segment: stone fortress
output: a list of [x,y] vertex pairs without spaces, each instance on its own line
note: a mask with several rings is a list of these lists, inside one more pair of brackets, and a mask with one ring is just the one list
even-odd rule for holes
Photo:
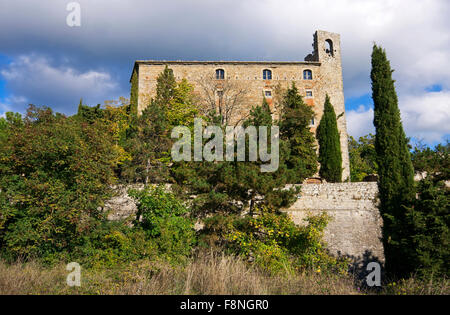
[[[308,55],[304,61],[166,61],[147,60],[147,61],[135,61],[131,82],[135,81],[137,86],[137,109],[139,114],[149,104],[149,100],[156,95],[156,83],[158,75],[168,66],[172,70],[176,80],[187,79],[194,87],[194,92],[205,98],[208,92],[204,85],[205,79],[209,78],[213,81],[228,81],[236,87],[245,87],[245,95],[239,101],[238,107],[234,112],[233,117],[235,121],[247,115],[253,106],[260,105],[265,97],[271,107],[274,117],[278,117],[279,110],[274,101],[277,97],[277,87],[286,88],[294,82],[305,102],[313,108],[315,117],[311,124],[311,130],[315,132],[323,113],[325,98],[327,93],[338,117],[338,126],[342,153],[343,181],[347,180],[350,176],[347,133],[343,87],[340,41],[340,35],[324,31],[317,31],[314,35],[313,53]],[[219,88],[213,95],[220,103],[221,92]]]
[[[142,112],[156,93],[156,79],[166,66],[170,68],[177,80],[187,79],[194,87],[194,91],[200,95],[211,92],[204,89],[204,79],[208,78],[214,82],[213,87],[214,102],[220,102],[220,81],[227,81],[239,86],[244,86],[246,92],[232,118],[236,120],[246,115],[253,106],[260,105],[264,96],[271,107],[274,118],[278,117],[279,109],[276,105],[278,87],[286,88],[294,82],[305,102],[313,108],[316,117],[311,123],[311,131],[315,132],[323,113],[325,98],[328,93],[338,118],[343,165],[343,181],[347,180],[350,176],[341,58],[340,35],[324,31],[317,31],[314,35],[313,52],[302,61],[158,61],[151,60],[135,62],[131,78],[132,90],[134,84],[138,113]],[[325,212],[333,218],[326,229],[324,237],[330,251],[335,254],[349,256],[356,262],[365,264],[368,260],[384,262],[383,247],[380,241],[382,222],[377,206],[378,200],[377,182],[353,183],[341,183],[303,184],[296,203],[284,210],[296,224],[303,224],[307,215]],[[137,209],[135,203],[126,193],[126,189],[118,187],[119,193],[106,204],[110,219],[115,220],[127,217],[136,213]]]

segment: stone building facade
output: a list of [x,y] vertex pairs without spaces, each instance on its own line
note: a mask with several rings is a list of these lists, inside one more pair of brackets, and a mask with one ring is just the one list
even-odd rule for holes
[[311,131],[315,132],[323,113],[325,98],[328,93],[337,116],[340,116],[338,120],[343,164],[343,180],[347,180],[350,175],[343,84],[340,42],[340,35],[324,31],[318,31],[314,34],[313,53],[308,55],[304,61],[164,61],[147,60],[135,62],[131,80],[134,85],[138,113],[142,112],[156,93],[156,79],[167,65],[172,70],[177,80],[185,79],[194,86],[194,92],[198,94],[199,98],[212,98],[205,83],[208,79],[212,85],[217,88],[213,96],[217,102],[221,102],[220,84],[230,86],[239,91],[234,94],[242,96],[233,112],[232,122],[236,122],[245,117],[253,106],[260,105],[265,96],[272,109],[274,118],[278,118],[279,110],[276,101],[279,93],[294,82],[304,99],[305,103],[313,107],[315,117],[311,124]]

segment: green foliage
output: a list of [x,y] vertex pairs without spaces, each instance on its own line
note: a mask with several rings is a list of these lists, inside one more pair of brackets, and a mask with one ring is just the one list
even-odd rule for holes
[[221,216],[214,216],[205,220],[205,226],[203,239],[209,246],[213,245],[225,246],[233,252],[242,256],[261,267],[273,273],[284,271],[291,272],[298,269],[311,269],[317,272],[330,271],[345,273],[348,266],[346,261],[335,259],[327,253],[323,239],[323,232],[330,218],[325,214],[307,217],[305,226],[296,226],[285,213],[275,213],[263,208],[257,217]]
[[144,259],[150,259],[158,256],[158,249],[154,240],[148,238],[144,230],[137,228],[131,228],[125,225],[124,222],[110,222],[102,221],[87,235],[83,236],[78,245],[69,253],[64,253],[57,258],[68,260],[77,261],[85,267],[92,267],[96,268],[105,267],[117,267],[127,263]]
[[333,107],[330,102],[330,98],[327,94],[326,97],[323,116],[317,129],[317,137],[319,145],[319,150],[320,176],[330,182],[342,182],[342,156],[340,144],[340,137],[337,125],[336,115]]
[[407,208],[411,207],[415,195],[414,186],[414,173],[410,153],[408,149],[408,140],[405,135],[401,122],[397,96],[392,77],[392,71],[384,50],[374,44],[372,56],[372,69],[371,73],[374,108],[374,124],[376,129],[375,146],[377,157],[378,172],[379,178],[378,184],[380,200],[380,211],[383,218],[383,240],[386,262],[386,272],[399,276],[406,275],[412,271],[411,259],[407,258],[410,251],[410,233],[406,219]]
[[449,196],[449,191],[446,187],[444,181],[433,181],[430,176],[419,182],[418,193],[418,198],[412,208],[407,213],[407,219],[411,226],[412,231],[410,235],[412,242],[410,249],[413,253],[409,256],[412,257],[415,268],[422,276],[429,277],[444,276],[449,277],[450,273],[450,243],[450,219]]
[[[283,190],[289,179],[289,171],[285,163],[287,154],[286,146],[281,144],[281,149],[279,153],[279,162],[278,169],[273,172],[261,172],[261,161],[251,162],[237,162],[235,165],[235,171],[236,189],[232,195],[234,200],[238,200],[245,204],[249,204],[249,212],[251,216],[255,207],[263,205],[273,210],[279,209],[281,207],[287,207],[293,203],[298,190],[294,189]],[[253,126],[257,127],[262,126],[267,126],[268,130],[267,140],[271,139],[271,128],[273,124],[270,108],[264,97],[262,105],[252,108],[249,118],[244,123],[244,127]],[[246,152],[250,152],[247,138],[246,148]],[[258,197],[263,195],[264,199],[257,201]],[[258,133],[258,143],[261,135]],[[270,149],[270,142],[266,146]]]
[[6,134],[2,139],[0,147],[0,218],[0,242],[3,253],[11,257],[27,257],[35,255],[40,256],[72,248],[78,239],[90,231],[102,214],[98,209],[109,195],[109,185],[114,182],[114,170],[117,165],[119,153],[115,149],[112,136],[102,122],[96,121],[90,123],[82,122],[74,118],[68,118],[60,114],[54,114],[50,109],[31,106],[22,122],[16,119],[8,119]]
[[130,122],[134,122],[137,117],[138,113],[138,103],[139,95],[138,78],[138,74],[136,70],[134,68],[133,73],[131,79],[130,100],[130,105],[128,108],[128,113],[130,121]]
[[131,154],[131,160],[125,163],[122,174],[124,179],[129,182],[159,183],[170,181],[169,166],[171,163],[170,150],[172,142],[170,135],[172,128],[179,125],[193,127],[193,121],[198,112],[194,102],[193,87],[184,79],[177,84],[172,70],[166,67],[162,73],[157,77],[157,92],[155,97],[139,116],[135,118],[128,134],[128,139],[124,149]]
[[167,117],[170,127],[181,126],[193,126],[194,119],[198,114],[199,112],[196,106],[193,92],[194,90],[193,86],[185,79],[183,79],[178,83],[177,83],[173,91],[173,96],[170,100],[167,113]]
[[[175,189],[179,195],[188,196],[192,195],[196,196],[192,203],[192,210],[195,215],[203,216],[211,212],[228,213],[236,213],[247,209],[251,213],[257,204],[263,204],[272,209],[289,206],[295,199],[296,189],[282,190],[287,183],[286,168],[283,157],[286,153],[280,152],[280,162],[277,172],[261,172],[261,161],[249,162],[251,161],[238,162],[235,155],[235,161],[193,162],[179,162],[172,170],[172,174],[177,183]],[[271,113],[266,101],[260,106],[253,107],[248,118],[244,123],[244,127],[251,126],[267,126],[269,131],[272,124]],[[247,138],[246,145],[246,152],[248,158],[249,146]],[[212,118],[213,123],[217,122]]]
[[141,191],[135,190],[130,190],[129,195],[136,199],[138,208],[137,218],[140,219],[135,223],[141,227],[152,240],[153,238],[158,246],[159,251],[169,257],[185,256],[189,255],[196,240],[193,222],[187,215],[189,211],[175,195],[166,191],[162,186],[158,186],[153,189],[147,188]]
[[363,180],[366,176],[373,174],[377,174],[376,152],[375,149],[375,138],[373,134],[371,134],[361,137],[357,140],[350,136],[348,142],[350,162],[350,166],[351,182],[359,182]]
[[414,167],[415,172],[423,173],[425,172],[428,176],[432,176],[436,180],[448,180],[450,177],[450,145],[448,141],[446,144],[447,145],[439,144],[433,149],[429,147],[421,145],[420,143],[415,147],[412,153],[412,160]]
[[124,165],[123,176],[129,182],[159,183],[167,181],[168,175],[168,170],[167,166],[171,141],[170,136],[170,126],[167,115],[169,105],[173,98],[176,85],[175,79],[171,70],[166,67],[163,73],[160,74],[157,79],[157,95],[136,119],[132,128],[133,132],[129,135],[125,150],[131,153],[132,159]]
[[302,183],[304,179],[315,174],[317,170],[317,157],[315,149],[315,141],[314,136],[309,127],[311,121],[314,116],[314,113],[310,106],[305,104],[294,83],[291,88],[286,91],[281,102],[281,116],[279,124],[280,128],[280,138],[284,141],[285,149],[280,149],[280,151],[287,150],[285,161],[287,169],[287,182],[293,184]]
[[76,116],[82,120],[87,122],[89,123],[93,123],[103,118],[104,116],[104,111],[99,104],[96,106],[92,107],[85,105],[82,104],[82,100],[80,100],[77,113]]

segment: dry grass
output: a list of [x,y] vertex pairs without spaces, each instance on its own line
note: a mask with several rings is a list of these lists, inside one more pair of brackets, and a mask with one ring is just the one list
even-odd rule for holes
[[384,287],[382,294],[395,295],[450,295],[450,290],[449,281],[446,279],[433,279],[426,281],[420,281],[413,277],[408,279],[404,280],[390,282],[387,286]]
[[[66,285],[66,277],[68,273],[63,264],[50,268],[46,268],[35,262],[31,262],[24,264],[19,263],[8,265],[0,261],[0,294],[175,294],[227,295],[232,294],[245,295],[250,294],[259,295],[282,294],[360,294],[359,290],[355,288],[353,278],[347,277],[321,274],[312,272],[301,274],[272,276],[248,265],[238,258],[212,253],[203,253],[183,267],[174,267],[167,263],[161,262],[140,261],[119,269],[82,269],[82,279],[81,287],[70,287]],[[430,294],[448,294],[448,286],[441,286],[433,290],[427,289],[417,290],[421,286],[412,280],[406,284],[411,289],[403,290],[398,286],[393,290],[392,286],[381,293],[397,294],[407,292]]]

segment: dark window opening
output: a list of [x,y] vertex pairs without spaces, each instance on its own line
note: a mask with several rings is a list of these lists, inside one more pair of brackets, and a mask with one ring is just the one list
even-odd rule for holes
[[310,70],[304,70],[303,75],[303,79],[306,80],[312,80],[312,71]]
[[267,69],[266,69],[264,70],[263,71],[263,80],[271,80],[272,78],[272,71]]
[[225,76],[225,71],[222,69],[217,69],[216,72],[216,79],[219,80],[224,80]]
[[334,56],[333,43],[330,39],[328,39],[324,42],[326,42],[326,49],[325,49],[327,54],[331,56]]

